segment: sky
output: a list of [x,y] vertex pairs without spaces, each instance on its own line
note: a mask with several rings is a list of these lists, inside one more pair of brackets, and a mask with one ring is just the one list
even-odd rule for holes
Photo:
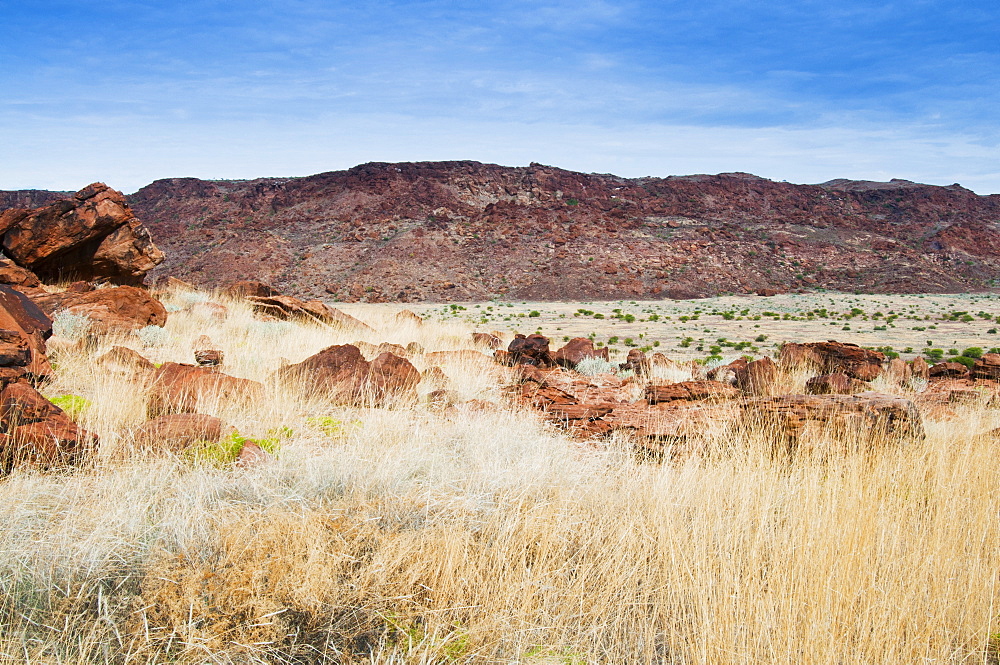
[[0,189],[77,189],[98,180],[129,193],[160,177],[236,178],[304,176],[372,161],[474,160],[520,167],[534,161],[573,170],[636,177],[743,171],[777,180],[814,184],[835,178],[882,180],[900,178],[940,185],[959,183],[981,194],[1000,193],[1000,4],[984,0],[886,2],[787,0],[783,2],[558,0],[477,2],[453,1],[190,0],[73,2],[0,0]]

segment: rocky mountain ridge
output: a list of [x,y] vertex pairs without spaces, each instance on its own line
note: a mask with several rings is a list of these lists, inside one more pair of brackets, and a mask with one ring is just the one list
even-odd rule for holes
[[[894,180],[887,183],[835,180],[818,185],[794,185],[741,173],[643,178],[578,173],[547,166],[506,167],[463,160],[459,162],[376,163],[305,177],[230,181],[178,178],[155,181],[127,198],[167,258],[152,274],[171,275],[204,286],[221,286],[239,279],[257,279],[301,297],[378,301],[455,301],[503,298],[554,300],[685,298],[728,293],[768,293],[820,288],[843,291],[904,292],[959,292],[991,289],[1000,275],[1000,195],[980,196],[958,185],[944,187]],[[0,193],[0,202],[44,200],[45,192]]]

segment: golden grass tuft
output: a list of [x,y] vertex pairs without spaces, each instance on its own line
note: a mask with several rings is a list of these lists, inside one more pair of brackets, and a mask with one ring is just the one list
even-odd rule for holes
[[[495,412],[431,410],[421,403],[384,409],[333,406],[270,378],[283,358],[295,363],[331,343],[418,341],[427,351],[472,348],[466,330],[453,326],[397,324],[390,309],[366,311],[364,318],[378,332],[365,336],[306,325],[259,322],[242,303],[226,301],[228,316],[220,322],[195,307],[207,294],[164,293],[172,310],[165,342],[150,346],[134,335],[56,354],[58,377],[45,393],[82,395],[93,404],[78,417],[104,441],[101,452],[84,468],[58,471],[18,470],[0,483],[0,662],[358,663],[362,662],[947,663],[994,662],[1000,558],[1000,476],[994,439],[981,434],[1000,424],[996,411],[982,404],[955,405],[953,420],[926,420],[927,438],[902,445],[850,446],[837,453],[774,458],[766,431],[729,429],[715,437],[706,453],[672,465],[639,462],[624,438],[602,446],[575,441],[503,400],[501,368],[457,361],[444,367],[452,390],[499,405]],[[128,430],[144,421],[146,392],[141,382],[93,369],[93,360],[115,342],[129,345],[156,362],[191,362],[191,342],[207,333],[226,354],[226,372],[265,383],[270,399],[259,407],[207,404],[203,407],[253,437],[285,426],[293,431],[273,463],[253,469],[221,467],[131,449]],[[800,386],[806,377],[791,376],[788,387]]]

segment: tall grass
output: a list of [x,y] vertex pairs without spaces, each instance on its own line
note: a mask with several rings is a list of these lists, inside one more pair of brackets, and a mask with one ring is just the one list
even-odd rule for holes
[[297,324],[264,329],[240,303],[229,302],[225,321],[178,308],[167,324],[168,344],[147,347],[136,335],[118,339],[156,361],[189,361],[191,342],[206,333],[226,352],[227,372],[266,383],[270,399],[262,406],[205,405],[250,436],[283,426],[295,431],[273,463],[248,470],[197,463],[131,449],[128,429],[144,421],[145,387],[128,377],[94,371],[92,361],[113,342],[57,354],[58,378],[47,394],[81,394],[94,404],[80,420],[103,437],[104,448],[87,467],[65,471],[20,470],[0,482],[0,662],[179,662],[183,663],[368,662],[957,663],[992,662],[1000,566],[1000,480],[993,439],[980,434],[999,424],[995,412],[982,405],[956,406],[950,420],[928,421],[926,440],[876,449],[775,460],[764,431],[724,430],[700,456],[663,466],[638,461],[625,438],[601,446],[573,440],[504,400],[501,369],[455,362],[444,367],[452,390],[499,405],[495,411],[430,409],[420,403],[384,410],[328,405],[270,378],[283,359],[295,363],[330,343],[419,341],[428,351],[468,347],[466,330],[432,324],[399,326],[386,308],[363,313],[378,332],[364,336]]

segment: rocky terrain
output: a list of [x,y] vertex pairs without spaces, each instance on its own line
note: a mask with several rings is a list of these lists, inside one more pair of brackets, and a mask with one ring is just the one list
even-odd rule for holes
[[[515,168],[470,162],[363,164],[351,169],[300,178],[214,181],[185,178],[158,180],[127,198],[168,258],[151,274],[172,275],[209,288],[241,279],[259,279],[295,296],[372,302],[465,301],[496,297],[541,300],[690,298],[727,293],[782,293],[817,288],[895,293],[989,290],[1000,276],[1000,195],[980,196],[958,185],[938,187],[897,180],[884,183],[837,180],[819,185],[793,185],[741,173],[630,179],[610,175],[577,173],[537,164]],[[24,207],[43,204],[64,194],[28,191],[0,193],[0,204]]]

